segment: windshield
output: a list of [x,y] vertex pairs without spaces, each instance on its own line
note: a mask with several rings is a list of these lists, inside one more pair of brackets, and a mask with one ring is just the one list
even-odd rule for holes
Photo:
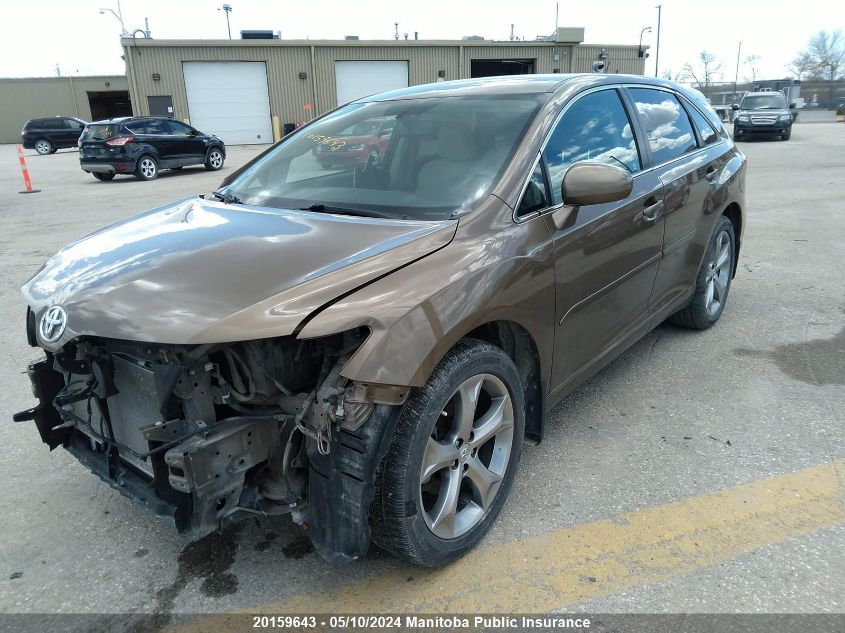
[[245,204],[278,207],[370,212],[389,217],[415,219],[442,219],[457,211],[465,211],[488,193],[547,95],[492,95],[467,97],[447,97],[350,104],[299,131],[242,173],[221,191]]
[[745,110],[768,109],[786,109],[787,105],[784,96],[779,93],[774,93],[770,95],[763,95],[747,96],[742,100],[741,109]]

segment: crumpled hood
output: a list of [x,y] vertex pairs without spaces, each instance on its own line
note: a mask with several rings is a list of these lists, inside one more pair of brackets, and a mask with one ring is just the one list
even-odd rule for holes
[[307,315],[339,296],[447,245],[454,235],[457,221],[428,222],[373,219],[239,205],[190,198],[126,219],[76,241],[57,253],[21,289],[38,322],[48,307],[60,304],[67,313],[66,332],[51,345],[39,338],[41,346],[55,351],[74,336],[85,335],[150,342],[191,344],[236,341],[291,334]]

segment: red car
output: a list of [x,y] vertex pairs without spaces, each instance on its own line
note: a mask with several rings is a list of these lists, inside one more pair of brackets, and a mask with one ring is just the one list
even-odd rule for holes
[[381,160],[385,152],[395,125],[395,118],[389,118],[369,119],[345,129],[338,135],[319,143],[313,151],[313,155],[325,169],[346,166],[361,167],[377,165]]

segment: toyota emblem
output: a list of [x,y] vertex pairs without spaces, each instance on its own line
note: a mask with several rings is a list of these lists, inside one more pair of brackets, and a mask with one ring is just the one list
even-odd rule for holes
[[66,328],[67,316],[65,310],[60,306],[51,306],[46,310],[41,319],[39,332],[43,341],[47,343],[52,343],[58,340],[63,334]]

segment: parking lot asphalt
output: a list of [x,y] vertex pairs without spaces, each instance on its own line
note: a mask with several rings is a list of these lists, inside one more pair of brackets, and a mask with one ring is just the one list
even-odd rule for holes
[[243,610],[277,612],[419,611],[445,613],[477,611],[696,612],[841,612],[845,607],[845,428],[845,260],[842,255],[845,238],[845,124],[797,124],[790,141],[740,142],[749,159],[745,240],[727,308],[716,328],[696,333],[663,324],[551,412],[543,444],[527,448],[507,505],[480,549],[445,570],[410,569],[374,547],[366,559],[340,567],[323,562],[287,517],[250,521],[194,544],[183,542],[171,529],[100,482],[60,449],[49,453],[30,423],[13,424],[10,415],[34,403],[22,368],[33,355],[24,338],[24,306],[18,288],[58,247],[100,226],[176,198],[213,190],[226,174],[262,148],[232,147],[222,174],[191,167],[145,183],[124,176],[103,184],[80,171],[73,150],[43,157],[26,152],[32,181],[43,192],[24,196],[14,146],[0,146],[0,418],[0,534],[0,612],[156,612],[167,622],[170,613],[215,613]]

